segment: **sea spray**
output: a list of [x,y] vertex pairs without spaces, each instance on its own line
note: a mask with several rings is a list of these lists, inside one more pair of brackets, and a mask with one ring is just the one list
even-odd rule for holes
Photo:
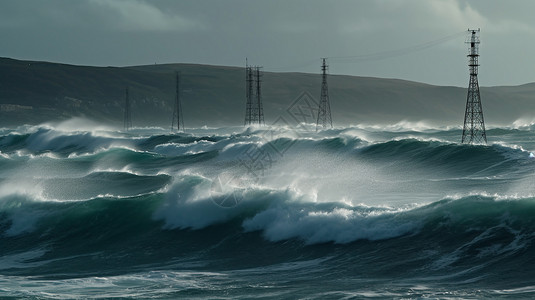
[[116,297],[194,298],[227,295],[232,298],[311,296],[315,298],[368,297],[386,298],[425,297],[495,298],[532,296],[535,235],[533,184],[533,160],[528,155],[535,150],[530,126],[492,127],[488,130],[489,146],[459,144],[459,128],[434,128],[428,124],[401,123],[394,126],[356,126],[316,132],[300,128],[193,128],[186,134],[172,134],[162,128],[137,128],[127,133],[111,128],[78,128],[78,122],[2,129],[0,137],[0,289],[3,297],[28,297]]

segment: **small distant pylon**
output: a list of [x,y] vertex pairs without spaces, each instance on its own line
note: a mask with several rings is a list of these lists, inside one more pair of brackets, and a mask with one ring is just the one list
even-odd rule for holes
[[322,78],[321,95],[320,100],[317,121],[316,130],[317,132],[320,125],[324,129],[329,125],[332,129],[332,122],[330,104],[328,91],[327,78],[327,73],[328,67],[326,63],[326,58],[322,58]]
[[174,103],[173,116],[171,130],[172,132],[174,129],[175,121],[176,123],[177,132],[181,131],[185,132],[184,122],[183,118],[183,114],[181,105],[180,92],[180,77],[179,72],[175,72],[176,82],[175,105]]
[[469,61],[470,78],[469,83],[464,121],[462,136],[462,143],[477,144],[487,143],[485,127],[482,107],[478,82],[478,68],[479,64],[478,60],[479,54],[479,44],[480,42],[478,34],[480,30],[471,30],[467,30],[472,33],[467,41],[470,45],[468,57]]
[[261,83],[261,79],[262,75],[260,69],[262,68],[258,66],[253,67],[248,65],[247,60],[246,61],[246,110],[244,126],[257,125],[265,125],[264,118],[262,99]]
[[131,129],[132,128],[131,111],[131,105],[129,95],[129,88],[127,87],[125,91],[125,100],[124,119],[124,130],[127,131]]

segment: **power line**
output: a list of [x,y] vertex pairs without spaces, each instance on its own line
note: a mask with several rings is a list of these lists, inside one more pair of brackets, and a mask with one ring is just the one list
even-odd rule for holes
[[329,61],[333,61],[331,60],[347,63],[365,61],[371,61],[380,60],[393,57],[400,56],[427,49],[437,46],[446,42],[454,39],[462,35],[465,35],[465,31],[463,31],[434,40],[400,49],[372,53],[366,54],[349,56],[329,57]]
[[[376,61],[404,55],[424,50],[443,44],[460,36],[464,36],[466,31],[462,31],[433,40],[418,44],[403,48],[379,52],[346,56],[331,56],[327,57],[331,64],[339,64],[358,63],[366,61]],[[317,59],[310,59],[308,60],[304,60],[297,64],[282,66],[269,67],[269,71],[293,71],[296,69],[311,66],[317,64]]]
[[313,65],[314,65],[317,63],[317,59],[312,59],[308,60],[302,61],[300,63],[292,65],[285,66],[281,66],[271,67],[268,69],[271,71],[294,71],[299,68],[306,67]]

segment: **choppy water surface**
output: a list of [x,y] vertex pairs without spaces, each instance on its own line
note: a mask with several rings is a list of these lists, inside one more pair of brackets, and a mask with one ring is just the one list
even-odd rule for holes
[[71,298],[256,298],[399,298],[406,297],[461,298],[529,298],[535,296],[535,199],[534,192],[535,160],[531,151],[535,150],[534,130],[529,126],[517,128],[495,128],[488,130],[489,145],[460,145],[460,129],[358,126],[315,132],[314,127],[286,128],[199,128],[176,134],[160,128],[140,128],[127,132],[109,129],[81,130],[61,124],[0,129],[0,297]]

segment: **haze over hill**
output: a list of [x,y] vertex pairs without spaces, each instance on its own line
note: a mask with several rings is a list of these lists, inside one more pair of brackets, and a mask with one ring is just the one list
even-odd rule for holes
[[[245,68],[186,64],[173,64],[126,67],[98,67],[67,65],[45,62],[23,61],[0,57],[0,125],[38,124],[46,121],[67,119],[73,117],[85,117],[118,126],[122,124],[125,87],[129,86],[132,105],[133,126],[170,126],[175,89],[174,72],[180,71],[185,127],[239,125],[243,124],[245,106]],[[330,75],[328,80],[333,122],[335,126],[361,123],[376,124],[425,121],[439,125],[461,125],[463,118],[466,99],[466,87],[436,86],[402,80],[336,75]],[[320,74],[266,72],[263,77],[262,90],[266,124],[301,120],[313,123],[316,119],[299,116],[298,111],[304,114],[308,104],[314,105],[320,94]],[[531,121],[535,115],[535,83],[525,85],[500,87],[481,87],[481,94],[486,123],[492,125],[509,124],[521,118]],[[480,74],[480,84],[484,85],[484,74]]]

